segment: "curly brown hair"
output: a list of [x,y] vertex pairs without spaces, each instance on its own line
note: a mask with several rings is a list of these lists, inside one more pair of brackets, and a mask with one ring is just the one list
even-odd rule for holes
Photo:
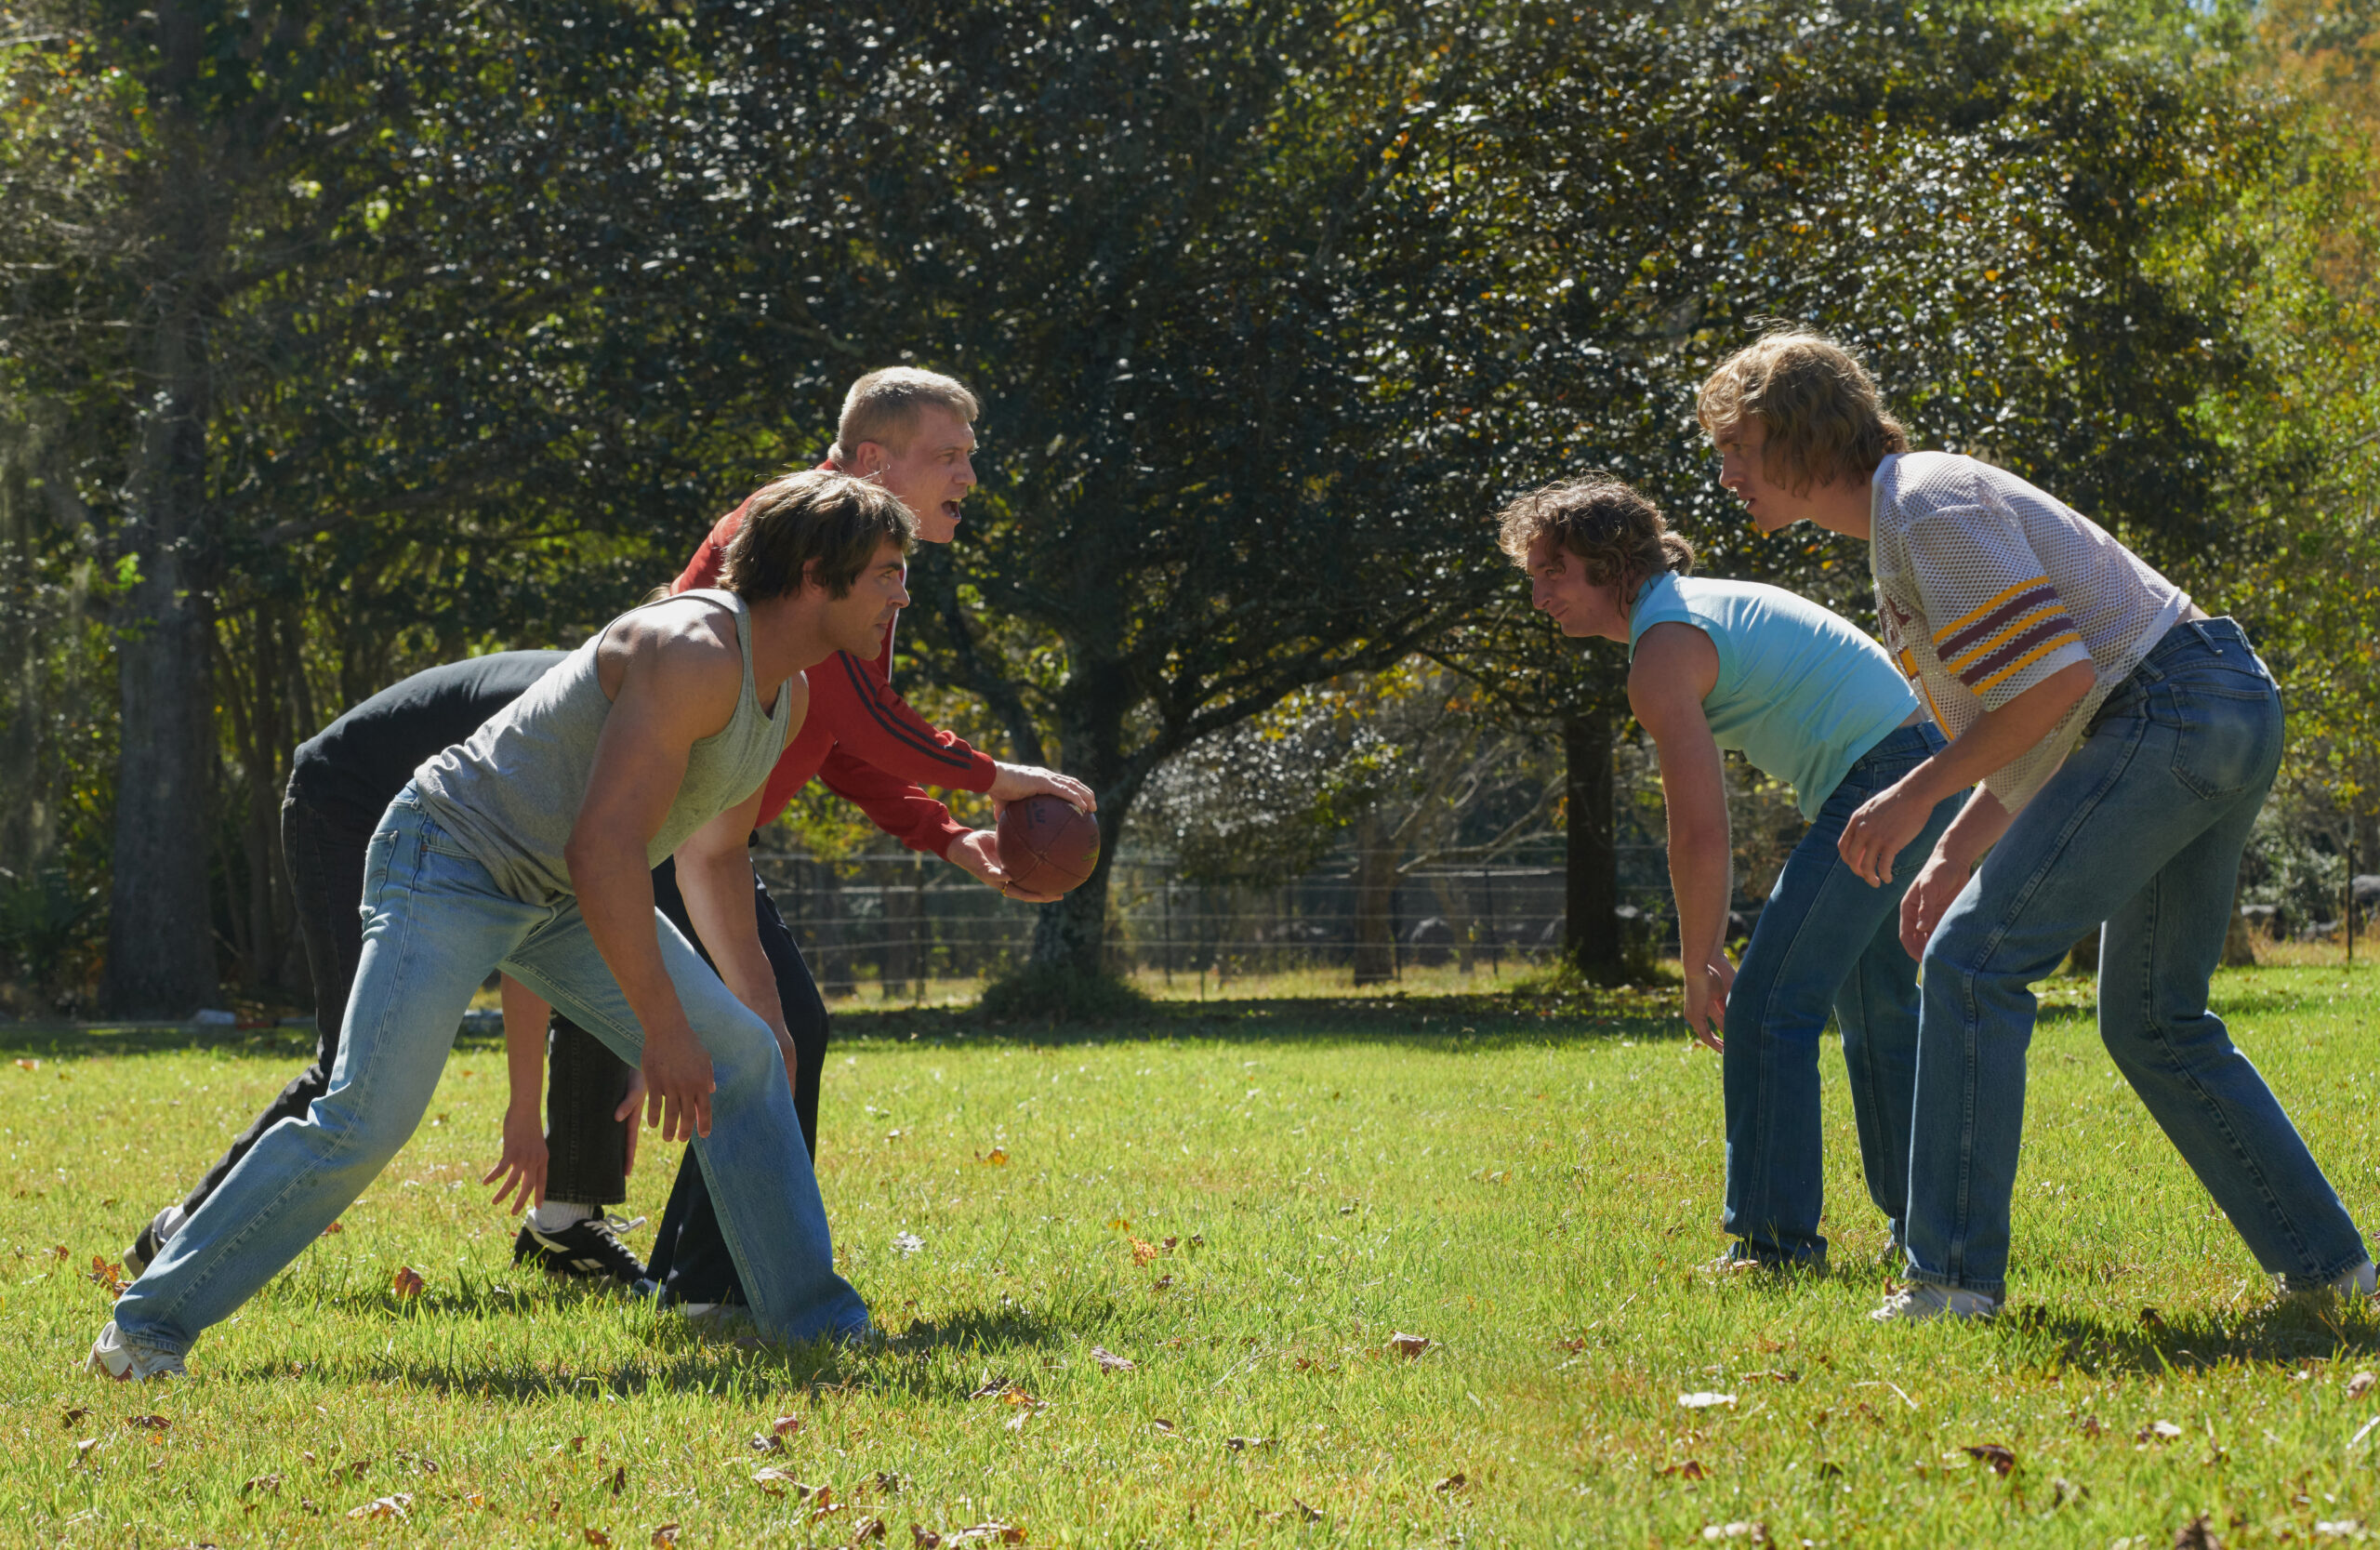
[[1600,587],[1631,578],[1640,581],[1663,573],[1690,574],[1696,558],[1692,544],[1670,528],[1659,508],[1639,491],[1612,476],[1596,474],[1544,486],[1515,497],[1499,515],[1499,545],[1514,564],[1527,567],[1528,550],[1542,537],[1553,536],[1562,550],[1578,558],[1587,581]]
[[1714,441],[1748,417],[1756,417],[1765,430],[1764,471],[1800,497],[1818,484],[1864,485],[1884,456],[1909,450],[1906,430],[1884,406],[1875,380],[1850,350],[1820,335],[1804,329],[1770,333],[1726,360],[1703,381],[1698,392],[1697,421]]

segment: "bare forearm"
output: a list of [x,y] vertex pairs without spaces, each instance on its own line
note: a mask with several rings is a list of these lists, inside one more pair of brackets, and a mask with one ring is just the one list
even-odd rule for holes
[[2041,743],[2094,686],[2096,672],[2088,664],[2074,664],[2034,685],[1998,709],[1985,712],[1954,741],[1905,777],[1901,785],[1912,800],[1930,804],[1981,781]]
[[2013,815],[1989,790],[1978,788],[1970,797],[1961,812],[1937,842],[1935,852],[1964,871],[1969,870],[2008,828]]
[[1670,835],[1669,856],[1673,893],[1678,909],[1682,960],[1689,967],[1710,962],[1724,947],[1731,875],[1730,845],[1726,829],[1698,826],[1691,828],[1673,824]]
[[682,850],[678,856],[678,879],[691,921],[723,983],[739,1000],[782,1034],[785,1025],[773,968],[759,940],[753,900],[755,881],[748,854],[740,850],[720,854],[694,854]]
[[509,1107],[527,1113],[535,1113],[540,1106],[547,1049],[549,1004],[508,975],[501,980],[501,1000],[506,1048]]

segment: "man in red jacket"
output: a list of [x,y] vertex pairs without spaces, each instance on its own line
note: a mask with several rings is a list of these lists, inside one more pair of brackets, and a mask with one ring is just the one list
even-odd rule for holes
[[[1034,794],[1051,793],[1091,812],[1096,800],[1082,782],[1045,769],[1001,763],[924,721],[892,691],[889,680],[895,616],[870,661],[840,654],[809,671],[811,709],[765,785],[758,823],[770,824],[813,777],[860,807],[878,827],[912,849],[936,854],[1014,900],[1038,904],[1050,898],[1016,890],[999,863],[995,832],[959,824],[923,786],[987,793],[997,806]],[[978,401],[949,377],[900,366],[869,373],[849,390],[825,468],[878,480],[913,511],[920,541],[949,542],[975,481],[972,464]],[[744,1300],[694,1152],[688,1148],[662,1221],[650,1267],[664,1301],[693,1314]],[[756,878],[756,907],[799,1059],[793,1077],[797,1109],[814,1157],[817,1093],[827,1040],[825,1004],[775,907]],[[744,516],[741,506],[717,523],[672,587],[675,591],[713,585]],[[655,873],[656,894],[665,910],[676,907],[676,890]]]

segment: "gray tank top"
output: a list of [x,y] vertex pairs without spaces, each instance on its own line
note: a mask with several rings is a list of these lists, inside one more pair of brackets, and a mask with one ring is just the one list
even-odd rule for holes
[[[456,844],[485,867],[505,894],[532,904],[553,904],[575,894],[563,853],[589,780],[599,737],[612,705],[600,682],[596,652],[612,625],[605,626],[461,744],[450,746],[417,767],[412,780],[424,806]],[[656,865],[704,824],[745,800],[761,786],[784,749],[788,680],[778,686],[775,715],[762,711],[756,688],[749,614],[741,598],[723,590],[692,590],[645,607],[697,599],[732,611],[742,656],[742,682],[736,710],[724,729],[694,744],[682,781],[658,831],[647,844],[648,864]]]

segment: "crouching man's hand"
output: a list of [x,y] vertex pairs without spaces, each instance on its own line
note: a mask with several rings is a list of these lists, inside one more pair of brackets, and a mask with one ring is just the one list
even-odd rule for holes
[[1711,960],[1699,969],[1687,968],[1685,973],[1684,1015],[1697,1041],[1715,1052],[1725,1051],[1724,1028],[1726,1005],[1736,971],[1723,951],[1712,954]]
[[1037,766],[997,763],[998,775],[987,792],[994,803],[996,813],[1011,802],[1037,794],[1054,795],[1084,813],[1096,812],[1096,796],[1087,785],[1075,777]]
[[979,828],[955,839],[949,847],[946,858],[953,864],[1012,901],[1038,904],[1052,902],[1061,895],[1032,893],[1013,886],[1012,878],[999,859],[996,831]]
[[661,1139],[667,1143],[708,1136],[711,1126],[710,1097],[716,1087],[713,1065],[690,1027],[681,1022],[674,1029],[649,1032],[640,1066],[648,1087],[645,1103],[647,1122],[660,1126]]

